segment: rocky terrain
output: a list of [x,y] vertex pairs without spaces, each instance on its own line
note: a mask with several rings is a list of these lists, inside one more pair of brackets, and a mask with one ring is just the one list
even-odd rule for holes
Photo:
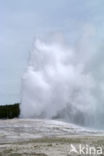
[[[74,146],[77,150],[79,147],[79,145],[90,147],[95,147],[96,149],[100,146],[103,150],[104,142],[104,132],[102,131],[97,131],[89,129],[86,129],[72,124],[61,122],[63,121],[50,120],[30,119],[14,119],[10,120],[0,120],[0,156],[63,156],[80,155],[80,153],[70,152],[71,146]],[[98,154],[103,156],[103,152],[102,154]],[[86,155],[84,154],[86,153],[82,154],[81,155]]]

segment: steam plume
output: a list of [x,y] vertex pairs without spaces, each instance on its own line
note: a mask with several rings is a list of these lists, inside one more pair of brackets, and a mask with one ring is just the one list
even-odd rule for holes
[[62,43],[50,41],[51,42],[42,41],[38,39],[35,42],[35,47],[30,56],[29,64],[25,73],[23,77],[23,92],[21,108],[21,117],[44,118],[60,118],[64,120],[72,122],[83,125],[89,125],[93,123],[93,127],[95,121],[99,123],[101,117],[96,113],[96,109],[98,108],[97,104],[99,97],[97,87],[100,92],[102,87],[98,87],[99,83],[95,77],[94,63],[96,60],[96,55],[94,49],[86,42],[82,44],[78,44],[76,48],[72,48],[69,46]]

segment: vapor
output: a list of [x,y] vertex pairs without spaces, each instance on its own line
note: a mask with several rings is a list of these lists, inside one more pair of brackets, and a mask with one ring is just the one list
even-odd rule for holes
[[[98,102],[101,101],[102,97],[98,92],[104,89],[103,85],[100,84],[98,80],[96,75],[95,62],[98,60],[97,55],[98,54],[93,46],[88,41],[88,36],[83,38],[78,42],[76,46],[72,47],[68,44],[66,44],[57,40],[53,41],[43,41],[37,38],[34,45],[34,50],[31,52],[28,66],[24,74],[22,82],[22,97],[21,112],[21,116],[27,118],[56,118],[70,122],[82,125],[90,126],[94,126],[101,123],[101,110],[99,109],[97,114],[99,106]],[[100,69],[98,67],[97,71]],[[103,106],[100,104],[101,108]]]

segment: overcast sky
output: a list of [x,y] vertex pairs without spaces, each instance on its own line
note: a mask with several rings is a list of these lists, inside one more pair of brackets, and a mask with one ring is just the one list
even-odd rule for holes
[[21,88],[21,78],[27,65],[27,60],[30,52],[33,46],[33,42],[36,37],[40,36],[44,37],[48,34],[57,33],[63,33],[66,38],[70,44],[74,44],[80,37],[83,31],[83,28],[89,25],[95,28],[96,32],[96,40],[104,40],[104,0],[0,0],[0,104],[6,104],[18,102],[21,98],[20,94]]

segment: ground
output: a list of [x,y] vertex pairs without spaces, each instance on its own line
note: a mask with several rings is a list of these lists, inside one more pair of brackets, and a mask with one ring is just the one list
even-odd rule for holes
[[[78,151],[79,145],[90,147],[94,147],[96,148],[100,147],[104,150],[103,145],[104,147],[104,132],[102,131],[97,131],[85,128],[80,127],[75,125],[66,123],[59,121],[51,120],[21,119],[15,119],[11,120],[0,120],[0,156],[71,156],[80,155],[73,152],[70,154],[71,145],[75,146],[75,147]],[[102,155],[103,156],[103,154],[99,154],[100,156]],[[85,155],[86,154],[81,154],[81,155]]]

